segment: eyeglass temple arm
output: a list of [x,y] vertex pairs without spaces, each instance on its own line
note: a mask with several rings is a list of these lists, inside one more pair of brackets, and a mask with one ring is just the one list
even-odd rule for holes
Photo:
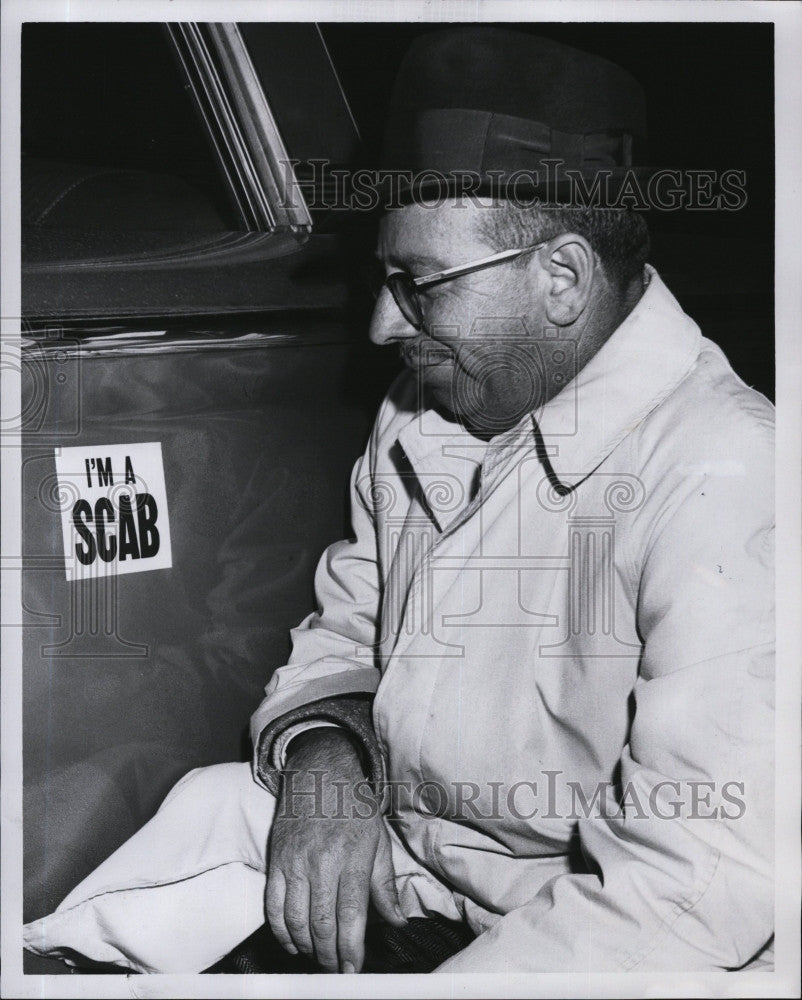
[[494,264],[523,255],[524,253],[536,251],[546,245],[545,241],[528,247],[509,249],[467,264],[457,266],[413,279],[413,283],[416,288],[429,286],[480,270]]

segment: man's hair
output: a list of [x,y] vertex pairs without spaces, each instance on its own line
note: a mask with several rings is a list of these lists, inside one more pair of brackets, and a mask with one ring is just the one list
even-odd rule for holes
[[629,209],[580,208],[558,205],[543,205],[522,207],[511,201],[499,201],[481,214],[480,229],[482,237],[495,249],[500,250],[522,247],[550,239],[562,233],[573,232],[586,238],[598,256],[604,271],[615,292],[621,296],[633,278],[641,274],[649,253],[649,233],[643,216]]

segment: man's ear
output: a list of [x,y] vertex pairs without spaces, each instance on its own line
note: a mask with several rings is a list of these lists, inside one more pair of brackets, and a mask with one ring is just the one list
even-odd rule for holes
[[545,304],[548,321],[558,327],[571,326],[582,314],[588,305],[596,269],[596,260],[594,252],[587,240],[583,236],[573,233],[565,233],[551,241],[547,258],[540,260],[548,275]]

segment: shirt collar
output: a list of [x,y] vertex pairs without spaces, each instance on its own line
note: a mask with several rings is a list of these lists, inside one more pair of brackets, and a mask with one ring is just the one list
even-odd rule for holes
[[633,429],[683,381],[696,361],[701,345],[701,334],[696,324],[686,315],[654,269],[647,265],[645,276],[647,287],[635,308],[573,380],[541,409],[487,444],[431,409],[420,412],[399,431],[398,440],[418,478],[444,473],[457,475],[462,483],[470,480],[478,466],[484,464],[483,477],[516,447],[537,447],[537,431],[541,437],[541,447],[561,485],[572,488],[582,482]]

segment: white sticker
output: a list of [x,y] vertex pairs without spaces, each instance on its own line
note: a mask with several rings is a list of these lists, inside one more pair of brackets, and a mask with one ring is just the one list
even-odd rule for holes
[[160,442],[84,446],[56,449],[56,463],[67,578],[81,578],[89,568],[93,575],[123,574],[170,568],[172,564],[169,520],[162,454]]

